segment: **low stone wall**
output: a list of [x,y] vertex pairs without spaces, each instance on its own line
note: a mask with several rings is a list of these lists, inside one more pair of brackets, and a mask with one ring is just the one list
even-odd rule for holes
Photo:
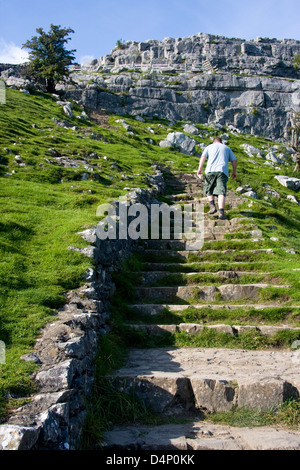
[[[82,237],[90,243],[89,247],[82,249],[74,247],[68,248],[81,252],[95,261],[95,268],[87,271],[85,284],[76,291],[69,292],[66,296],[66,303],[53,322],[46,325],[36,343],[35,351],[21,358],[41,364],[34,377],[38,390],[29,403],[15,411],[8,421],[0,426],[0,450],[73,450],[77,448],[86,414],[86,401],[92,389],[94,378],[94,359],[101,336],[109,332],[108,321],[110,316],[109,307],[109,300],[115,289],[110,273],[120,268],[122,261],[128,257],[138,242],[131,240],[99,240],[96,227],[80,233]],[[158,193],[164,189],[163,175],[155,166],[156,174],[150,177],[153,189],[145,190],[139,189],[128,194],[128,198],[131,204],[140,203],[150,206]]]

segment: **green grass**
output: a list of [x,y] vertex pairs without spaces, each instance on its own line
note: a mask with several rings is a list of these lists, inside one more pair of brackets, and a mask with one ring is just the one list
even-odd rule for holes
[[228,309],[224,308],[214,309],[207,307],[201,308],[189,307],[182,311],[171,311],[167,309],[154,316],[144,315],[129,308],[126,311],[126,317],[128,322],[136,324],[176,324],[185,323],[214,324],[221,323],[233,325],[257,325],[261,324],[278,325],[283,323],[287,323],[296,327],[300,327],[300,307],[266,307],[262,309],[248,308],[244,308]]
[[273,336],[269,337],[252,330],[240,334],[236,336],[226,333],[220,332],[210,328],[204,327],[202,331],[195,335],[180,331],[173,334],[169,333],[164,333],[157,335],[148,335],[147,333],[128,328],[126,332],[127,343],[129,347],[142,348],[156,348],[169,346],[190,348],[223,348],[236,349],[259,350],[279,348],[290,348],[293,342],[300,339],[300,332],[288,330],[284,331],[280,331]]
[[216,424],[222,424],[230,426],[239,427],[273,426],[278,426],[290,429],[300,430],[300,399],[289,399],[280,406],[266,411],[237,407],[232,410],[233,411],[213,413],[206,416],[206,420],[207,420]]
[[166,275],[160,279],[155,282],[149,284],[149,287],[171,286],[198,285],[205,285],[212,284],[218,286],[225,284],[240,284],[263,283],[273,283],[278,285],[282,283],[282,279],[276,277],[276,278],[271,275],[266,275],[257,273],[256,275],[254,274],[244,275],[239,277],[233,278],[228,278],[222,275],[218,276],[208,273],[204,274],[201,273],[197,274],[188,275],[182,274],[172,274]]
[[[108,117],[110,128],[100,127],[91,120],[84,122],[76,118],[71,122],[77,129],[57,127],[52,118],[66,120],[63,110],[49,95],[38,93],[28,96],[7,87],[7,104],[0,107],[0,209],[1,213],[0,232],[0,339],[6,343],[6,365],[1,365],[0,388],[0,419],[4,419],[12,405],[32,393],[34,386],[30,376],[37,366],[20,360],[20,356],[32,350],[40,330],[47,322],[55,320],[58,309],[65,303],[65,293],[80,286],[84,281],[84,274],[92,262],[77,252],[68,250],[69,245],[82,248],[88,245],[76,233],[97,224],[96,210],[98,205],[129,192],[123,188],[150,187],[144,174],[152,174],[151,163],[170,159],[170,153],[158,147],[149,152],[149,145],[142,140],[147,133],[135,119],[129,118],[136,133],[134,137],[126,135],[123,128],[116,124],[117,116]],[[65,167],[58,165],[49,149],[55,149],[57,155],[71,159],[78,167]],[[172,158],[181,168],[187,157],[172,151]],[[14,155],[20,155],[24,166],[19,166]],[[74,115],[80,114],[81,109],[74,103]],[[90,176],[86,182],[81,179],[85,171]],[[153,127],[162,132],[158,122],[153,121]],[[114,161],[121,170],[110,167]],[[144,128],[152,124],[148,122]]]
[[[167,176],[176,171],[189,172],[197,169],[199,157],[183,155],[174,150],[160,148],[157,144],[171,131],[169,121],[162,119],[148,119],[142,124],[131,116],[122,116],[133,128],[134,135],[129,135],[117,121],[121,116],[111,115],[107,118],[107,126],[98,126],[94,120],[81,121],[75,117],[71,123],[75,128],[58,128],[52,119],[65,120],[66,116],[51,96],[39,92],[29,96],[7,87],[7,104],[0,107],[0,275],[1,279],[0,300],[0,339],[6,342],[6,365],[0,365],[0,420],[6,417],[9,410],[35,390],[30,375],[38,366],[20,360],[20,356],[33,349],[37,335],[46,323],[55,319],[58,310],[65,300],[65,293],[80,286],[87,268],[91,266],[91,261],[76,252],[68,250],[69,245],[84,248],[87,244],[76,233],[97,224],[96,212],[97,206],[127,193],[130,188],[150,188],[146,175],[152,173],[151,164],[159,163]],[[221,260],[219,253],[196,256],[191,254],[188,260],[178,257],[138,256],[124,267],[127,271],[115,275],[115,282],[124,286],[112,303],[117,334],[112,341],[119,341],[122,322],[129,313],[128,300],[134,298],[134,290],[139,279],[129,272],[147,269],[144,262],[174,263],[170,270],[188,272],[192,261],[194,271],[213,272],[232,269],[262,271],[268,264],[270,271],[278,271],[278,276],[285,282],[292,283],[292,292],[285,293],[294,301],[299,299],[299,281],[288,273],[289,269],[299,267],[300,239],[300,208],[286,200],[286,195],[293,192],[281,186],[273,177],[278,173],[292,175],[293,164],[279,172],[273,168],[252,165],[239,144],[246,142],[260,148],[267,148],[273,143],[261,137],[230,135],[229,144],[239,158],[238,179],[229,181],[229,189],[234,189],[241,184],[250,184],[261,198],[249,209],[246,202],[243,207],[230,211],[230,217],[239,216],[242,210],[251,211],[255,222],[263,232],[263,237],[278,236],[281,243],[270,244],[274,249],[274,255],[245,253],[223,254]],[[263,200],[263,184],[271,184],[281,195],[281,200],[271,199],[272,207]],[[210,137],[218,133],[211,126],[196,125],[205,138],[195,137],[199,142],[210,143]],[[55,149],[57,155],[71,159],[77,167],[61,167],[49,149]],[[244,245],[229,240],[216,246],[236,246],[240,251],[242,246],[253,249],[255,245],[245,237]],[[277,292],[271,289],[264,294],[268,300],[280,300]],[[285,254],[285,248],[296,248],[297,255]],[[172,125],[172,131],[182,130],[182,122]],[[82,109],[74,103],[74,115],[80,114]],[[25,166],[20,166],[14,158],[19,154]],[[165,194],[173,194],[174,188],[170,185]],[[81,179],[84,173],[89,175],[87,182]],[[150,138],[154,140],[154,146],[146,142]],[[269,229],[273,225],[277,226],[276,232]],[[185,263],[180,269],[176,262]],[[119,169],[113,168],[112,163],[116,163]],[[106,394],[104,388],[98,395]],[[217,338],[221,345],[224,338]],[[293,311],[290,316],[298,315]]]
[[[195,262],[190,264],[189,262],[184,263],[181,259],[181,263],[175,264],[177,263],[168,264],[164,263],[164,257],[163,260],[159,267],[159,271],[166,271],[174,273],[188,273],[192,272],[211,273],[216,273],[220,271],[234,271],[238,272],[242,271],[247,272],[265,272],[267,271],[272,272],[277,266],[275,262],[268,261],[256,262],[234,262],[228,263],[222,262],[216,263],[204,262],[206,263]],[[152,271],[152,265],[150,264],[144,263],[142,269],[144,271]],[[294,265],[295,267],[299,264],[295,263]],[[277,268],[281,268],[279,263]],[[158,269],[155,265],[155,270]]]

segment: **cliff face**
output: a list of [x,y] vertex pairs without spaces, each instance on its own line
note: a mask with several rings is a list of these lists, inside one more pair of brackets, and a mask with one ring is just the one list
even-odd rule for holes
[[[194,36],[186,38],[167,38],[162,41],[152,40],[144,42],[129,41],[116,47],[110,54],[85,64],[81,67],[73,67],[69,83],[58,85],[57,89],[63,91],[66,99],[74,99],[89,109],[104,110],[122,115],[128,114],[135,115],[157,116],[171,120],[182,120],[203,123],[213,122],[222,125],[232,125],[244,132],[279,140],[287,137],[294,113],[300,111],[300,72],[294,67],[294,60],[300,53],[300,41],[289,39],[280,40],[263,38],[249,41],[199,33]],[[8,85],[16,84],[14,76],[17,70],[11,69],[3,72],[2,76]],[[8,68],[3,65],[3,70]]]
[[72,73],[73,84],[64,88],[69,99],[76,99],[88,108],[95,109],[103,109],[120,114],[134,114],[163,117],[172,120],[184,120],[204,123],[213,121],[222,125],[232,125],[245,132],[277,139],[285,137],[291,124],[293,113],[300,110],[300,76],[293,63],[294,59],[300,52],[300,41],[256,38],[253,42],[202,34],[197,35],[182,39],[167,38],[162,41],[128,42],[114,49],[110,54],[86,64]]
[[127,42],[114,49],[110,54],[86,64],[85,68],[92,70],[98,70],[101,66],[104,70],[116,73],[125,67],[137,70],[157,72],[172,70],[183,72],[187,71],[198,72],[207,71],[207,59],[212,66],[223,72],[254,74],[269,74],[283,77],[296,78],[296,73],[292,63],[294,55],[300,54],[300,41],[286,39],[279,41],[275,39],[259,38],[249,41],[233,38],[228,38],[201,33],[187,38],[167,38],[162,41],[151,40],[146,42]]

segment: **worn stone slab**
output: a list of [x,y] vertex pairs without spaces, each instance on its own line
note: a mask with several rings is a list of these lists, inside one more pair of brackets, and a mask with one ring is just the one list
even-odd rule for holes
[[104,450],[109,450],[110,448],[140,450],[224,450],[300,450],[300,432],[295,431],[291,431],[270,427],[238,428],[213,424],[206,422],[193,421],[185,424],[170,424],[158,426],[144,426],[142,425],[117,427],[109,431],[104,434]]
[[275,376],[273,377],[267,377],[256,379],[251,378],[239,380],[239,387],[237,404],[242,407],[249,408],[254,408],[262,410],[268,410],[274,407],[280,406],[287,398],[299,398],[299,390],[289,382]]
[[299,331],[300,327],[296,327],[284,326],[280,327],[268,325],[239,325],[217,324],[184,323],[177,325],[167,324],[163,325],[151,324],[146,324],[128,325],[132,328],[146,332],[148,334],[162,334],[166,332],[173,334],[177,331],[180,331],[195,335],[201,333],[204,328],[212,329],[222,333],[229,334],[233,336],[242,334],[251,331],[255,331],[260,334],[270,337],[276,335],[280,331]]
[[164,412],[171,408],[176,408],[180,411],[192,408],[194,404],[193,391],[192,391],[189,379],[181,375],[174,376],[173,374],[164,373],[162,374],[153,374],[145,376],[141,375],[136,376],[126,375],[121,375],[110,379],[114,387],[118,388],[121,392],[132,393],[141,400],[155,412],[159,413]]
[[177,325],[161,325],[149,324],[147,325],[128,325],[132,328],[137,330],[146,332],[148,334],[156,334],[171,333],[173,334],[180,329]]
[[[289,398],[299,398],[300,386],[299,376],[300,356],[299,351],[256,351],[210,348],[160,348],[143,350],[137,349],[131,350],[126,365],[113,373],[112,378],[115,384],[123,390],[125,382],[127,390],[134,387],[139,397],[143,399],[155,409],[162,411],[180,401],[182,406],[190,407],[192,392],[195,408],[203,408],[213,411],[223,411],[236,405],[264,409],[279,405]],[[179,392],[178,384],[184,383]],[[164,399],[159,395],[163,392]],[[157,404],[155,396],[159,398]]]
[[190,285],[192,286],[165,287],[138,287],[136,290],[136,297],[139,299],[154,299],[164,301],[176,298],[188,301],[196,296],[200,299],[208,301],[215,301],[217,292],[221,294],[221,299],[225,301],[249,299],[247,300],[254,300],[258,298],[261,289],[264,289],[270,287],[282,288],[287,287],[282,285],[276,286],[269,284],[228,284],[216,287],[207,285],[205,286]]
[[215,286],[205,286],[201,287],[195,286],[192,287],[188,286],[181,286],[177,287],[138,287],[136,290],[136,297],[139,299],[151,299],[167,301],[176,298],[186,300],[190,299],[196,293],[204,300],[214,300],[217,289]]
[[235,391],[235,387],[225,380],[220,380],[204,379],[196,376],[190,378],[195,400],[195,404],[197,408],[205,409],[210,412],[218,411],[222,412],[231,410],[237,403],[237,397]]
[[[214,254],[218,253],[220,256],[221,250],[198,250],[182,251],[180,250],[176,251],[168,250],[164,250],[164,256],[169,256],[180,259],[188,259],[190,255],[195,255],[201,259],[201,257],[210,254]],[[227,250],[222,250],[222,254],[257,254],[264,253],[272,255],[274,253],[273,249],[263,249],[245,250],[241,250],[229,249]],[[162,256],[161,250],[150,249],[147,250],[147,254],[160,257]]]
[[[199,262],[196,262],[192,261],[194,262],[182,263],[178,262],[166,263],[147,262],[143,264],[149,268],[149,271],[167,271],[173,267],[179,268],[178,271],[174,272],[174,275],[176,272],[180,274],[180,272],[184,271],[187,265],[189,266],[189,269],[193,270],[193,266],[199,266]],[[217,268],[218,264],[224,264],[219,262],[203,261],[201,261],[201,265],[212,264]],[[238,272],[238,267],[244,262],[234,262],[230,263],[230,267],[232,267],[236,268],[236,272]],[[213,274],[213,272],[209,271],[203,271],[209,274]],[[266,264],[266,268],[268,265],[268,261],[264,261],[264,262]],[[254,271],[252,273],[254,274],[258,271]]]
[[[133,304],[129,307],[138,311],[143,314],[146,314],[154,316],[157,315],[166,309],[167,309],[171,312],[182,312],[187,309],[191,307],[198,309],[204,309],[209,308],[213,310],[220,310],[224,309],[233,310],[241,308],[248,309],[252,309],[261,310],[267,308],[278,308],[278,304],[240,304],[232,305],[229,303],[227,304],[188,304],[184,305],[178,304]],[[294,305],[286,307],[283,306],[282,308],[300,308],[300,305]],[[244,328],[244,326],[237,326],[234,328]]]
[[[221,279],[229,279],[240,278],[247,275],[257,276],[266,275],[269,273],[255,272],[251,272],[235,271],[231,270],[231,271],[205,272],[201,273],[197,272],[182,273],[178,272],[166,271],[150,271],[135,273],[141,276],[140,280],[142,285],[147,285],[161,281],[164,277],[168,276],[172,276],[174,278],[181,275],[187,278],[191,276],[198,276],[201,274],[204,278],[211,276],[218,277]],[[195,284],[197,283],[197,280],[194,280]]]

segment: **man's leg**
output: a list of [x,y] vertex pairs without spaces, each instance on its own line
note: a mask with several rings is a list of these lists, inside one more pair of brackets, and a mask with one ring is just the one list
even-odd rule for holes
[[209,214],[213,214],[217,212],[216,205],[215,207],[214,197],[213,195],[209,195],[208,198],[209,203],[210,207],[210,209]]
[[219,215],[219,219],[225,219],[228,217],[226,217],[224,212],[225,206],[225,196],[223,195],[219,195],[218,197]]
[[218,198],[218,202],[219,210],[222,209],[224,210],[225,208],[225,196],[223,195],[219,195]]

